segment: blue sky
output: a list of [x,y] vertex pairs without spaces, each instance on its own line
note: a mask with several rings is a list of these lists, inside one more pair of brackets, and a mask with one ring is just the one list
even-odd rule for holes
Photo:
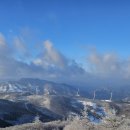
[[[72,80],[82,79],[81,82],[86,82],[86,78],[89,77],[91,80],[100,74],[102,77],[109,78],[115,76],[116,80],[130,78],[130,59],[129,61],[130,53],[130,0],[0,0],[0,52],[0,67],[2,67],[2,71],[0,71],[0,77],[5,77],[11,73],[13,69],[17,68],[14,74],[18,77],[36,75],[39,77],[43,77],[47,75],[52,78],[57,77],[61,79],[67,80],[66,76],[70,75],[69,79]],[[92,48],[96,48],[97,51],[91,52]],[[119,75],[123,75],[122,77],[118,77]],[[82,69],[81,63],[84,67]],[[88,76],[93,75],[92,78]],[[4,58],[6,54],[7,58]],[[35,74],[33,73],[35,69]],[[13,54],[13,58],[11,57]],[[11,64],[7,62],[11,62]],[[52,76],[52,72],[54,73]]]
[[78,56],[75,56],[77,53],[82,56],[83,51],[81,46],[95,46],[98,50],[102,52],[111,51],[115,52],[122,56],[126,56],[130,55],[129,49],[130,47],[130,1],[128,0],[81,0],[83,1],[77,0],[20,0],[0,0],[0,31],[9,38],[13,35],[20,35],[22,28],[23,30],[26,28],[34,33],[35,36],[27,41],[30,45],[35,44],[34,41],[37,42],[48,39],[52,41],[56,48],[57,48],[63,53],[69,57],[75,58]]

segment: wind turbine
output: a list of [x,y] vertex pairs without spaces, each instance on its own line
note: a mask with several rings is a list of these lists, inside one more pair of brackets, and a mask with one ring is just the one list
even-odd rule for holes
[[93,100],[95,100],[96,94],[96,90],[94,90]]
[[36,95],[38,95],[38,87],[36,85]]
[[111,91],[110,96],[110,101],[112,101],[113,93]]
[[80,96],[79,93],[79,87],[76,95],[76,96]]

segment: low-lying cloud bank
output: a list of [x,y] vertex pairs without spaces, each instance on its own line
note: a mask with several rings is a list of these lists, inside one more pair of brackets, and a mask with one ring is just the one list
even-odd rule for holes
[[126,85],[130,84],[130,59],[122,59],[118,56],[115,54],[111,53],[101,54],[96,51],[94,51],[90,52],[90,54],[86,56],[87,70],[85,69],[79,64],[74,60],[69,59],[67,58],[59,51],[54,47],[51,41],[47,40],[43,42],[43,46],[42,50],[39,55],[31,60],[32,61],[27,62],[18,59],[18,56],[25,57],[25,59],[28,54],[28,50],[27,49],[19,38],[17,36],[14,40],[13,47],[9,45],[6,41],[5,37],[0,33],[0,79],[15,79],[25,77],[38,78],[52,80],[61,82],[65,82],[74,84],[83,85],[94,85],[94,86],[98,85],[98,86],[102,85],[102,86],[109,83],[113,85]]

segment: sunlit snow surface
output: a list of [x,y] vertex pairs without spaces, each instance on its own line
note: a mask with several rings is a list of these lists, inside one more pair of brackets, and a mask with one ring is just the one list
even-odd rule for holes
[[101,106],[97,105],[97,104],[90,101],[83,101],[79,100],[80,104],[81,102],[84,107],[84,111],[86,111],[87,118],[92,122],[95,123],[101,123],[104,117],[105,118],[106,117],[106,113],[104,108]]
[[1,93],[10,92],[23,92],[23,91],[26,87],[19,84],[12,84],[8,83],[10,84],[4,84],[0,86],[0,91]]

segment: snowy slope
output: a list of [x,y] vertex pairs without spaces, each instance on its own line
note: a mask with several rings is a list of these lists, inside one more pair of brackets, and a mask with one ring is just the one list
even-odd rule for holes
[[25,79],[23,79],[16,81],[11,81],[0,83],[0,93],[27,93],[27,92],[31,94],[41,95],[45,94],[46,95],[65,95],[72,96],[76,95],[77,92],[75,88],[71,86],[66,84],[62,84],[48,81],[37,79],[23,78]]

